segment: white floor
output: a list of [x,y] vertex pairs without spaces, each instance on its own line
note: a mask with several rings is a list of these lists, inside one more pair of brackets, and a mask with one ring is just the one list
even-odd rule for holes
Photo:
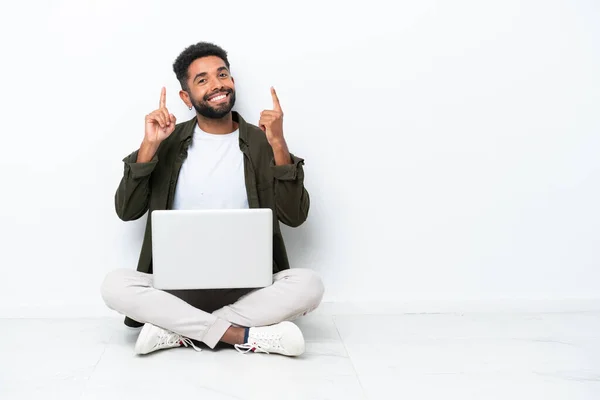
[[446,314],[309,316],[299,322],[307,341],[307,353],[298,358],[258,354],[242,355],[231,349],[205,350],[199,353],[187,348],[168,350],[141,357],[131,354],[137,332],[125,328],[120,318],[77,320],[54,320],[0,319],[0,399],[145,399],[345,399],[478,399],[536,399],[600,400],[600,313],[582,313],[512,314]]

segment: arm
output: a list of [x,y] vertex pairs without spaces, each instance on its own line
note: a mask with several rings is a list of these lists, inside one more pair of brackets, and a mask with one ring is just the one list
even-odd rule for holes
[[283,112],[275,90],[271,87],[271,92],[273,100],[273,110],[266,110],[261,113],[259,125],[265,132],[267,140],[273,151],[273,160],[271,164],[272,174],[274,178],[274,195],[277,218],[286,225],[293,227],[299,226],[307,219],[310,203],[309,195],[304,186],[304,173],[303,168],[304,160],[293,155],[289,151],[283,133]]
[[139,149],[123,159],[124,163],[124,174],[115,195],[115,206],[116,212],[120,219],[127,221],[139,219],[148,211],[151,191],[150,177],[158,162],[157,152],[161,143],[175,131],[176,118],[166,109],[166,89],[162,88],[159,104],[159,108],[145,117],[145,134],[144,139]]

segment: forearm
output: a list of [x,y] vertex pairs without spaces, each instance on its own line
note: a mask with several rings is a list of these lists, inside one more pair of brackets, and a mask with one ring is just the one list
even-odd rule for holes
[[310,205],[310,199],[309,194],[301,182],[283,181],[276,182],[276,208],[278,219],[285,224],[291,227],[297,227],[307,220]]
[[121,220],[126,221],[136,220],[145,214],[148,209],[148,204],[150,195],[149,186],[149,178],[145,178],[140,180],[135,180],[124,177],[121,181],[115,195],[115,209],[118,216]]
[[158,149],[159,144],[155,143],[151,143],[145,140],[142,143],[138,152],[137,163],[146,163],[151,161],[155,155]]
[[115,195],[115,208],[119,218],[126,221],[136,219],[140,217],[147,211],[151,188],[150,187],[150,177],[158,161],[156,154],[153,159],[145,163],[135,162],[140,159],[139,154],[137,150],[123,159],[124,163],[124,173]]
[[284,140],[271,144],[273,150],[275,165],[278,166],[285,165],[293,163],[292,162],[291,156],[286,143]]
[[286,225],[294,227],[301,225],[306,220],[310,205],[309,195],[304,186],[304,175],[303,166],[304,160],[289,153],[288,155],[290,162],[284,165],[276,165],[275,159],[272,163],[272,170],[275,181],[275,200],[278,219]]

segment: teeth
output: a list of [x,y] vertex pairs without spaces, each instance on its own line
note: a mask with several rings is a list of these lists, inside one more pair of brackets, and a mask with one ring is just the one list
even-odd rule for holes
[[211,99],[211,101],[218,101],[223,99],[227,96],[225,95],[221,95],[217,96]]

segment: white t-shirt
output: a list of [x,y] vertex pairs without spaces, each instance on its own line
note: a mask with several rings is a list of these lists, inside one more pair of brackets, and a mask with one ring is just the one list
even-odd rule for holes
[[232,209],[249,208],[245,183],[243,154],[239,146],[239,129],[229,134],[211,134],[204,132],[196,125],[192,143],[188,150],[188,155],[181,168],[175,193],[173,209]]

